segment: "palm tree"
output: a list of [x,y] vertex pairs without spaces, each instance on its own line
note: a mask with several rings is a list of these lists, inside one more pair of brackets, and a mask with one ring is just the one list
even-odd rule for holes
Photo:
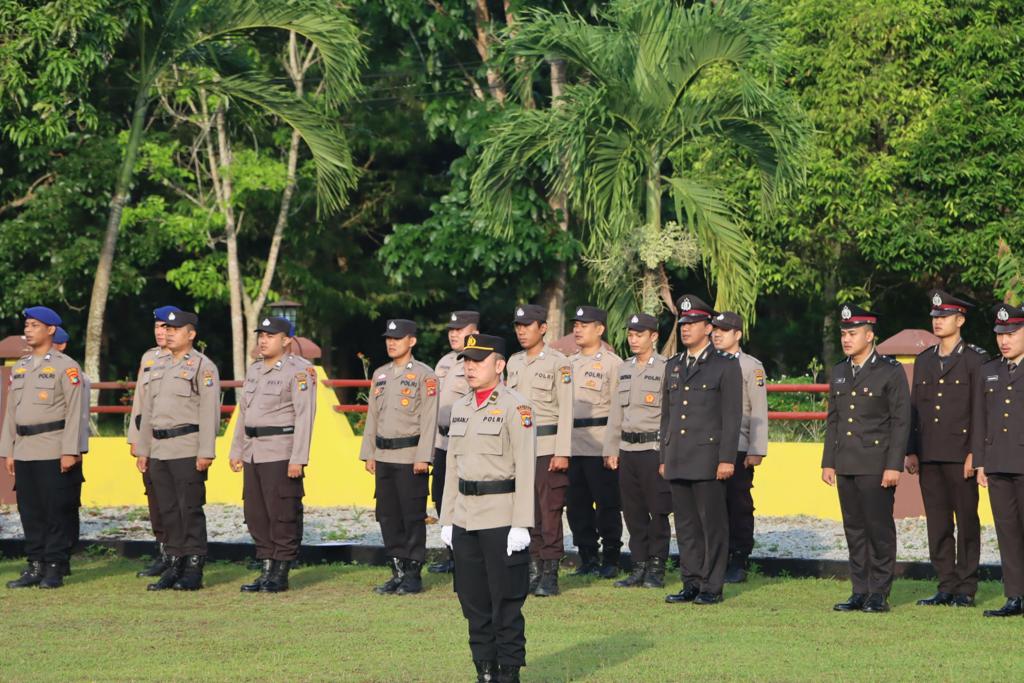
[[610,309],[610,330],[622,329],[625,315],[636,307],[655,315],[664,307],[676,313],[665,264],[692,267],[701,261],[717,287],[716,306],[751,315],[759,286],[754,249],[742,216],[719,185],[695,172],[695,160],[727,157],[757,171],[762,205],[768,209],[798,181],[806,131],[797,112],[769,75],[774,38],[771,26],[750,20],[750,4],[741,0],[685,7],[668,0],[614,0],[593,19],[536,9],[525,11],[504,45],[504,58],[520,67],[512,71],[510,92],[519,92],[514,79],[549,62],[564,60],[575,77],[563,90],[558,108],[510,108],[488,133],[472,183],[472,198],[484,219],[504,230],[509,226],[513,185],[538,174],[552,191],[564,192],[574,215],[580,217],[591,277],[600,301]]
[[312,43],[321,56],[326,104],[335,105],[357,93],[359,73],[365,58],[359,30],[345,13],[328,0],[169,0],[151,3],[150,14],[133,29],[139,55],[134,67],[135,95],[124,154],[111,199],[104,240],[95,274],[87,325],[85,369],[90,376],[98,377],[104,318],[123,209],[127,204],[149,111],[161,87],[186,74],[190,80],[182,85],[249,105],[281,119],[301,136],[312,156],[317,176],[318,207],[324,211],[336,211],[345,205],[347,192],[355,185],[356,172],[343,131],[329,115],[307,100],[256,73],[225,74],[220,71],[218,57],[225,46],[245,42],[247,33],[260,29],[274,29],[297,34]]

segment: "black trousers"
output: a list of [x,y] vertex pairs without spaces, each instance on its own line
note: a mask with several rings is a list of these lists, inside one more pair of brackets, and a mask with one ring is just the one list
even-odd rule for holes
[[1024,475],[989,474],[988,479],[989,494],[999,547],[1004,593],[1007,597],[1024,596]]
[[78,493],[81,476],[81,466],[77,465],[65,474],[60,472],[60,458],[36,461],[15,460],[15,485],[16,499],[25,539],[24,548],[28,561],[55,562],[68,562],[75,542],[78,536]]
[[440,517],[442,506],[444,485],[446,473],[447,455],[447,451],[439,448],[435,448],[434,455],[434,460],[432,468],[430,494],[437,516]]
[[981,542],[980,523],[978,512],[979,496],[978,486],[975,478],[965,479],[963,475],[963,463],[923,462],[920,466],[920,486],[926,512],[930,557],[939,579],[939,591],[974,595],[977,589]]
[[78,464],[79,475],[75,484],[75,500],[74,517],[72,525],[73,536],[71,546],[71,553],[75,548],[78,544],[80,539],[80,508],[82,507],[81,496],[83,485],[85,481],[84,474],[84,460]]
[[525,665],[525,620],[521,611],[527,595],[529,579],[528,570],[529,553],[525,550],[507,555],[507,539],[510,527],[469,531],[454,525],[452,541],[455,562],[454,587],[468,623],[470,649],[474,660],[486,660],[508,665]]
[[620,451],[618,476],[624,522],[629,532],[629,548],[633,562],[643,562],[656,557],[668,559],[671,531],[669,518],[672,508],[671,490],[669,484],[659,473],[659,456],[656,450],[639,451]]
[[750,556],[754,543],[754,505],[751,491],[753,487],[754,469],[745,467],[744,462],[747,452],[738,452],[733,476],[726,480],[726,496],[729,525],[729,554],[746,558]]
[[412,464],[399,464],[376,461],[375,484],[376,514],[381,530],[386,554],[391,557],[421,562],[425,561],[426,527],[425,523],[428,474],[414,474]]
[[567,516],[574,543],[579,549],[597,552],[599,539],[605,555],[617,555],[621,547],[622,524],[621,509],[617,471],[603,467],[603,458],[598,456],[575,456],[570,458],[569,483],[566,499]]
[[204,508],[206,497],[205,487],[208,473],[196,471],[196,457],[169,460],[149,458],[149,469],[159,505],[161,523],[165,531],[165,550],[167,554],[176,556],[197,555],[205,556],[207,552],[207,532]]
[[837,475],[837,485],[845,533],[848,545],[851,580],[854,593],[874,593],[889,594],[894,575],[897,549],[897,539],[893,513],[895,487],[883,488],[881,484],[882,473],[867,475]]
[[166,534],[162,523],[160,510],[156,492],[152,482],[152,477],[151,472],[148,468],[142,475],[142,479],[144,486],[144,490],[147,500],[150,523],[154,537],[157,542],[162,544],[166,542]]
[[684,588],[697,587],[702,592],[717,594],[722,592],[728,557],[728,524],[725,482],[717,480],[674,480],[670,482],[680,561],[680,569]]
[[548,471],[553,455],[539,456],[536,461],[535,480],[535,523],[531,530],[530,554],[533,558],[543,560],[560,560],[564,554],[564,535],[562,517],[565,506],[566,492],[569,485],[569,475],[565,472],[552,472]]
[[302,478],[291,479],[287,476],[288,460],[262,463],[243,463],[243,507],[246,524],[253,539],[256,550],[256,558],[289,561],[297,559],[303,532],[303,503],[304,487]]

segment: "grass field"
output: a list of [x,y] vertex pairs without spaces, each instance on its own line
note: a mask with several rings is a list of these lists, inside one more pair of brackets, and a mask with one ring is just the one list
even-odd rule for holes
[[[68,586],[58,591],[0,589],[0,681],[134,680],[173,681],[425,681],[443,683],[474,680],[464,621],[447,577],[429,577],[425,594],[410,597],[376,596],[370,589],[386,575],[383,568],[335,565],[307,566],[293,571],[292,592],[278,595],[242,595],[237,586],[253,574],[240,564],[215,563],[207,568],[207,589],[194,593],[146,593],[145,580],[134,577],[139,561],[102,557],[77,557]],[[831,580],[756,577],[740,587],[728,587],[724,604],[708,607],[666,605],[661,590],[616,589],[600,579],[564,579],[565,594],[555,599],[528,599],[526,609],[529,666],[523,671],[523,681],[846,680],[1022,680],[1024,661],[1020,654],[1024,619],[982,619],[981,609],[1003,604],[1000,584],[982,584],[978,609],[920,608],[912,603],[934,590],[931,582],[897,581],[892,598],[895,610],[887,615],[832,613],[830,605],[848,595],[848,584]],[[23,562],[0,561],[0,575],[5,581],[18,573]]]

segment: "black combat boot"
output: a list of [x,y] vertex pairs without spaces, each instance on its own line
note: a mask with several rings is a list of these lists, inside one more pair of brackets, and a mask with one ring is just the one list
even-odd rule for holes
[[747,581],[747,556],[737,553],[733,553],[729,555],[726,571],[724,578],[724,582],[733,584]]
[[405,562],[403,579],[395,591],[396,595],[405,595],[421,593],[423,589],[421,574],[422,566],[422,562],[411,560],[406,560]]
[[443,560],[433,563],[428,568],[428,573],[452,573],[454,570],[454,561],[452,549],[448,548],[446,550],[447,555]]
[[64,575],[61,562],[48,562],[44,564],[43,573],[43,577],[38,586],[43,589],[53,589],[62,587],[64,585],[63,580]]
[[643,582],[641,587],[648,588],[664,588],[664,583],[666,558],[658,557],[654,557],[649,560]]
[[147,585],[147,591],[157,591],[171,589],[181,576],[184,562],[184,557],[169,555],[167,568],[160,576],[156,582]]
[[634,561],[631,573],[626,577],[614,583],[615,587],[632,587],[639,586],[643,583],[647,567],[647,561]]
[[618,549],[612,550],[607,549],[603,551],[602,559],[602,563],[598,571],[598,575],[602,578],[609,579],[613,579],[620,573],[619,564],[620,552]]
[[251,583],[243,584],[240,588],[240,592],[259,592],[268,579],[273,568],[274,561],[270,559],[263,559],[261,562],[261,572],[257,578]]
[[170,560],[165,550],[164,546],[161,542],[158,546],[158,552],[150,564],[136,574],[137,577],[157,577],[162,575],[168,568]]
[[388,581],[381,585],[374,588],[374,591],[379,594],[390,594],[394,593],[402,582],[404,574],[404,561],[396,557],[392,557],[388,559],[388,564],[391,569],[392,575]]
[[549,597],[558,595],[560,591],[558,583],[559,560],[555,559],[553,560],[543,560],[540,580],[536,589],[533,594],[538,597]]
[[502,664],[498,663],[498,674],[496,680],[500,683],[520,683],[520,665]]
[[290,569],[290,561],[284,560],[272,561],[272,567],[268,578],[263,584],[260,589],[261,592],[275,593],[286,592],[289,587],[288,577]]
[[600,571],[600,564],[598,560],[598,553],[596,548],[579,547],[579,564],[577,568],[573,573],[574,576],[591,576],[598,575]]
[[540,559],[531,557],[529,564],[529,580],[528,593],[531,594],[535,592],[540,582],[542,573],[541,568],[542,562]]
[[6,583],[6,587],[10,589],[16,588],[33,587],[39,585],[43,578],[43,563],[39,561],[29,561],[25,570],[24,569],[19,578]]
[[474,664],[477,672],[477,683],[494,683],[497,679],[497,662],[490,660],[474,660]]
[[185,559],[181,576],[173,585],[173,590],[180,590],[191,591],[198,590],[203,588],[203,573],[206,557],[198,555],[189,555]]

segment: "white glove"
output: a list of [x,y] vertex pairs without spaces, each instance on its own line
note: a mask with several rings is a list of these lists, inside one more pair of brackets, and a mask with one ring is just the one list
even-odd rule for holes
[[444,525],[441,530],[441,539],[446,546],[452,549],[452,539],[453,527],[450,525]]
[[531,540],[529,529],[517,527],[512,527],[508,533],[507,542],[507,555],[510,556],[515,552],[521,551],[528,548]]

